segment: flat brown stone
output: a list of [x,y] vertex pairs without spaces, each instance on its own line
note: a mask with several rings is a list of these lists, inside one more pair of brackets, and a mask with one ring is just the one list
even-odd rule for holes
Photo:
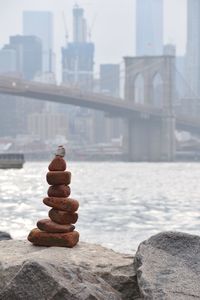
[[49,172],[48,172],[46,176],[47,182],[50,185],[63,185],[61,184],[69,185],[71,182],[71,172],[67,171],[51,171]]
[[79,204],[77,200],[69,198],[61,198],[51,197],[47,197],[43,199],[43,203],[48,206],[52,207],[58,210],[65,211],[72,213],[78,210],[79,206]]
[[78,218],[78,214],[76,213],[69,213],[65,211],[60,211],[53,208],[49,211],[49,216],[52,221],[57,223],[60,224],[75,224],[77,222]]
[[66,247],[71,248],[75,246],[78,243],[79,239],[79,233],[76,231],[71,232],[67,233],[48,233],[35,228],[30,232],[28,236],[28,240],[35,245],[40,246],[47,246]]
[[37,222],[37,226],[40,230],[51,233],[63,233],[72,232],[75,228],[75,226],[70,224],[71,225],[61,225],[56,223],[49,219],[42,219],[44,220],[40,220]]
[[66,164],[65,160],[61,157],[60,156],[56,156],[52,161],[49,166],[49,168],[48,166],[49,171],[65,171],[66,169]]
[[62,198],[69,197],[69,196],[71,192],[71,190],[69,186],[63,185],[58,185],[54,186],[50,186],[47,193],[49,197],[58,197]]

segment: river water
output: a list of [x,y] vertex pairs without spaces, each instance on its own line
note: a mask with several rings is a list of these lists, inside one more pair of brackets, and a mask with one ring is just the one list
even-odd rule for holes
[[[171,230],[182,231],[194,234],[200,234],[200,163],[162,163],[162,164],[106,162],[68,162],[68,168],[72,173],[71,196],[80,201],[79,218],[76,228],[80,232],[81,240],[100,244],[121,252],[134,253],[140,242],[161,231]],[[42,200],[46,195],[48,186],[45,180],[48,162],[25,163],[23,170],[0,170],[0,205],[1,209],[0,220],[0,230],[10,232],[13,238],[24,239],[39,219],[46,218],[49,208],[44,205]]]

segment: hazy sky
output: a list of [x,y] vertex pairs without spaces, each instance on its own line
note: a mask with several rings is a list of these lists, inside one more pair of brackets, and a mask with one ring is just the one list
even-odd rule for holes
[[[125,55],[134,55],[135,51],[135,0],[50,0],[0,0],[0,48],[7,42],[9,35],[22,34],[22,14],[23,10],[48,10],[53,12],[55,16],[54,23],[55,27],[54,34],[54,43],[55,51],[60,54],[60,48],[65,43],[64,32],[64,25],[61,12],[65,11],[69,34],[72,39],[72,9],[74,4],[77,3],[85,9],[85,15],[89,25],[91,24],[96,16],[96,20],[92,30],[92,40],[94,41],[96,48],[95,58],[96,64],[103,63],[120,63]],[[165,15],[164,26],[165,42],[175,43],[179,54],[184,53],[186,40],[186,0],[164,0],[165,5],[164,8]],[[57,64],[61,59],[59,54],[57,58]]]

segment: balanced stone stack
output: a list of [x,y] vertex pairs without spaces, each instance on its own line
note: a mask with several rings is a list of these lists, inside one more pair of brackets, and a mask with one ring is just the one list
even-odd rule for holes
[[66,171],[66,163],[64,159],[65,149],[61,146],[59,146],[55,157],[49,166],[49,171],[46,177],[47,181],[50,186],[48,190],[48,197],[43,199],[44,204],[50,207],[49,215],[49,219],[44,219],[37,222],[37,228],[33,229],[28,236],[28,240],[35,245],[42,246],[57,246],[73,248],[78,242],[79,240],[79,233],[76,231],[74,231],[75,227],[73,224],[77,223],[78,217],[77,211],[79,206],[78,201],[71,198],[69,198],[71,191],[69,185],[71,182],[71,173],[68,171]]

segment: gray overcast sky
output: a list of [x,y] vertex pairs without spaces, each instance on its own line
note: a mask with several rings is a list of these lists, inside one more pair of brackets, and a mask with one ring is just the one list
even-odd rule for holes
[[[95,60],[97,64],[102,63],[118,63],[122,61],[122,57],[126,55],[134,55],[135,49],[135,0],[77,0],[76,2],[85,9],[85,16],[90,25],[96,15],[96,20],[92,32],[92,38],[96,47]],[[60,54],[60,47],[65,44],[64,33],[64,26],[62,18],[62,11],[65,11],[69,33],[72,39],[72,10],[75,0],[0,0],[0,48],[7,42],[9,35],[22,34],[22,14],[23,10],[48,10],[53,12],[55,16],[54,23],[55,27],[54,34],[54,39],[55,51]],[[184,53],[186,40],[186,0],[164,0],[165,5],[164,9],[165,15],[164,26],[165,30],[165,42],[175,43],[179,54]],[[56,60],[60,60],[59,54]]]

